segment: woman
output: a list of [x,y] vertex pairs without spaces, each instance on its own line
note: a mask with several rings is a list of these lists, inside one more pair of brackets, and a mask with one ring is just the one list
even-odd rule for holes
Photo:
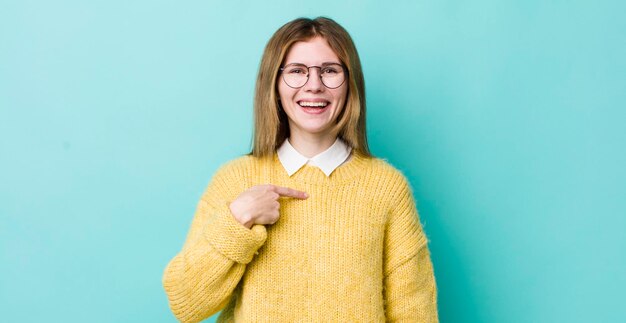
[[260,64],[254,104],[255,129],[252,153],[228,163],[219,169],[201,198],[184,247],[165,269],[163,282],[172,310],[178,319],[185,322],[198,322],[221,310],[220,321],[280,322],[305,321],[344,322],[389,321],[437,322],[436,289],[426,237],[420,225],[410,187],[402,174],[384,161],[370,156],[366,140],[364,83],[358,54],[348,33],[330,18],[295,19],[281,27],[268,42]]

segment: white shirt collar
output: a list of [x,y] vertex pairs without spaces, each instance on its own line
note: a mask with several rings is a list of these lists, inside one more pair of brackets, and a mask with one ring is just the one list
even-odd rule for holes
[[334,144],[325,151],[309,159],[298,152],[290,143],[288,139],[283,143],[277,151],[278,157],[281,163],[288,174],[290,176],[297,172],[300,168],[307,164],[320,168],[326,176],[330,176],[333,171],[347,160],[350,155],[352,148],[347,145],[344,141],[339,138],[337,138]]

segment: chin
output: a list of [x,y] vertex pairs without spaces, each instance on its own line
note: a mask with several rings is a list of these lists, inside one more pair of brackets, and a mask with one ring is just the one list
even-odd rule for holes
[[319,135],[326,134],[330,133],[330,126],[325,126],[323,127],[300,127],[301,130],[306,133],[311,134]]

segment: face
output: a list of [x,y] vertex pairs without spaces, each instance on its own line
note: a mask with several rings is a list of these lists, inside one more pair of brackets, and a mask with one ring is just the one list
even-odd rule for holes
[[[308,82],[300,88],[293,88],[288,86],[281,75],[278,79],[278,91],[282,106],[288,117],[291,136],[312,134],[324,136],[332,135],[331,130],[344,106],[346,100],[348,85],[347,75],[342,85],[334,89],[327,88],[322,82],[320,76],[320,68],[310,68]],[[294,43],[287,54],[283,65],[297,63],[309,66],[320,66],[331,63],[342,64],[338,57],[330,47],[324,38],[317,37],[310,40]]]

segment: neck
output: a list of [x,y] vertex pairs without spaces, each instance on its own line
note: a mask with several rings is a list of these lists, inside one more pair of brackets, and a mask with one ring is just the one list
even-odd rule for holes
[[290,143],[299,153],[308,158],[311,158],[326,150],[333,145],[336,140],[337,136],[332,134],[298,134],[293,132],[289,138]]

